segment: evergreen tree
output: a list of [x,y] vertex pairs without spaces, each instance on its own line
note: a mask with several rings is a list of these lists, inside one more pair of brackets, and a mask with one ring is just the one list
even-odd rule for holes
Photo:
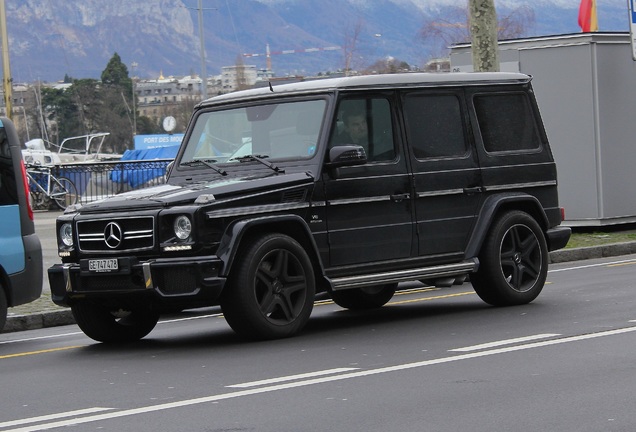
[[101,75],[102,82],[92,79],[73,80],[71,86],[65,90],[48,89],[43,92],[43,102],[48,120],[56,123],[58,135],[56,141],[60,142],[65,138],[97,132],[111,132],[105,143],[118,153],[133,147],[132,136],[132,81],[128,75],[128,70],[116,52],[108,63]]
[[102,83],[107,86],[122,86],[132,90],[132,81],[129,75],[127,67],[121,60],[120,56],[115,52],[109,61],[101,76]]
[[116,152],[122,152],[133,147],[132,137],[133,133],[132,110],[133,105],[132,100],[132,80],[129,76],[128,69],[119,56],[115,51],[101,75],[102,87],[99,92],[101,97],[101,108],[95,119],[102,131],[110,132],[109,143]]

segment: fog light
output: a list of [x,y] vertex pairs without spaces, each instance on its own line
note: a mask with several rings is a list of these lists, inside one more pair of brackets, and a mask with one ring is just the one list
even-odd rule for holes
[[171,246],[167,246],[163,248],[163,251],[168,252],[172,252],[183,251],[192,250],[192,246],[190,245],[175,245]]

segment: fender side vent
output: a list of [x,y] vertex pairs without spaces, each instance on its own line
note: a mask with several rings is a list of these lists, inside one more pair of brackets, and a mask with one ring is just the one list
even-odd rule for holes
[[304,201],[306,196],[306,189],[302,189],[300,190],[286,191],[283,195],[281,201],[283,203],[291,203]]

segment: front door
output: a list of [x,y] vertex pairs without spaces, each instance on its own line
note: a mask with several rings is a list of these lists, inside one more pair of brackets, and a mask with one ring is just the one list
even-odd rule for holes
[[330,267],[355,266],[410,257],[412,252],[413,227],[412,222],[411,187],[406,163],[396,133],[393,93],[361,97],[345,98],[340,101],[330,140],[330,148],[338,145],[353,144],[362,146],[367,153],[368,161],[365,165],[344,167],[323,174],[325,193]]

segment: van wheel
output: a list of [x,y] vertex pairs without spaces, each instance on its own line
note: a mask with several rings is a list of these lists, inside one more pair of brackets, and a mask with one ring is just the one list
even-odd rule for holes
[[127,310],[113,310],[88,301],[81,301],[72,305],[71,309],[76,322],[82,331],[89,337],[97,341],[108,343],[120,343],[136,341],[144,337],[151,332],[158,322],[159,317],[158,313],[149,308],[138,308]]
[[353,310],[359,310],[372,309],[381,307],[391,300],[397,288],[397,283],[391,283],[389,284],[379,285],[331,292],[331,296],[335,303],[341,307]]
[[8,309],[8,305],[5,293],[1,285],[0,287],[0,332],[2,331],[6,323]]
[[240,335],[254,339],[272,339],[292,336],[302,329],[309,319],[313,306],[316,285],[312,263],[303,247],[291,237],[281,234],[268,234],[254,239],[239,251],[235,264],[221,299],[221,307],[226,320],[233,330]]
[[548,256],[547,245],[544,234],[537,222],[527,213],[519,211],[512,211],[503,214],[496,219],[488,234],[479,256],[480,264],[478,272],[470,277],[473,287],[482,300],[494,306],[503,306],[525,304],[530,302],[536,298],[542,290],[547,276],[548,264]]

